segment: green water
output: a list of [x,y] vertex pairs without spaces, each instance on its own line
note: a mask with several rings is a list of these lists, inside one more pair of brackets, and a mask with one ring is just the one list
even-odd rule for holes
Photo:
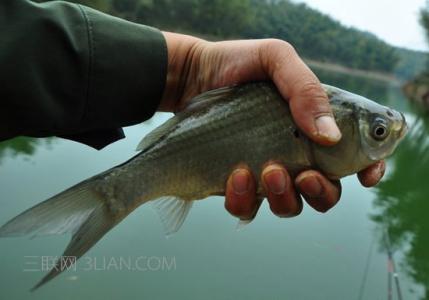
[[[235,231],[236,221],[224,210],[222,197],[213,197],[195,204],[182,229],[171,238],[165,238],[158,218],[150,205],[139,208],[102,239],[76,266],[33,294],[27,291],[44,275],[43,271],[56,256],[60,255],[69,240],[69,236],[53,236],[34,239],[22,238],[0,239],[0,299],[257,299],[387,299],[388,287],[387,256],[382,232],[388,230],[399,276],[403,299],[429,299],[429,219],[426,214],[429,209],[429,164],[427,131],[429,127],[429,121],[417,115],[400,93],[399,89],[384,83],[318,72],[323,81],[361,94],[405,112],[413,129],[389,163],[389,171],[378,188],[368,189],[362,188],[355,177],[344,178],[342,201],[328,214],[319,214],[306,206],[301,216],[291,219],[278,219],[270,213],[267,205],[263,204],[256,220],[242,231]],[[79,144],[59,139],[18,139],[0,144],[0,224],[31,206],[72,185],[131,157],[140,138],[170,116],[161,113],[148,122],[126,129],[127,138],[114,144],[99,152]]]

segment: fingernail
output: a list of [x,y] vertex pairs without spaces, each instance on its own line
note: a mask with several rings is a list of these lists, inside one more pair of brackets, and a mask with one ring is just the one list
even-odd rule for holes
[[336,142],[340,140],[341,138],[341,133],[338,128],[333,117],[328,115],[318,117],[315,121],[315,123],[318,133],[318,135],[324,137],[330,141],[332,142]]
[[286,180],[284,172],[280,169],[276,169],[274,168],[268,171],[263,175],[265,183],[266,184],[268,189],[274,194],[279,195],[284,193],[286,189]]
[[234,192],[238,195],[242,195],[248,192],[250,183],[250,172],[244,169],[238,169],[233,172],[232,177],[232,185]]
[[322,196],[323,192],[323,188],[319,181],[316,177],[312,176],[308,176],[306,177],[299,178],[301,177],[299,177],[296,179],[298,187],[299,187],[300,191],[306,195],[311,198],[316,198]]

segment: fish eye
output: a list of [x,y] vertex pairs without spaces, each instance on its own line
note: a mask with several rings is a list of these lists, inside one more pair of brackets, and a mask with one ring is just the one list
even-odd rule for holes
[[374,139],[379,141],[385,139],[388,135],[389,133],[387,128],[385,124],[379,122],[374,125],[371,131],[371,134]]

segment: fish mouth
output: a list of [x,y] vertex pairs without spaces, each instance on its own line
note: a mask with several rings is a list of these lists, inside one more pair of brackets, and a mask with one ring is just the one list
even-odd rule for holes
[[402,124],[399,134],[399,138],[402,139],[403,139],[406,134],[408,131],[408,126],[404,115],[402,114],[404,113],[400,113],[400,114],[402,118]]

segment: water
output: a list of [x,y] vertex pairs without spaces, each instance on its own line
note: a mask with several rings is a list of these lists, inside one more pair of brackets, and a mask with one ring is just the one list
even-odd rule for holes
[[[387,257],[382,231],[387,228],[391,241],[404,299],[429,299],[429,220],[426,216],[429,206],[429,185],[425,182],[428,177],[427,133],[429,121],[419,116],[403,97],[397,87],[374,81],[318,72],[323,81],[361,94],[405,112],[414,126],[412,132],[389,161],[389,172],[377,189],[363,189],[354,176],[343,179],[343,200],[328,214],[317,213],[307,206],[299,217],[291,219],[278,219],[270,213],[267,205],[263,204],[254,223],[239,232],[235,230],[236,220],[224,210],[222,197],[215,197],[196,203],[181,230],[171,238],[164,238],[161,224],[150,205],[139,208],[115,228],[84,256],[75,269],[69,270],[33,294],[28,291],[44,274],[43,269],[50,267],[53,259],[61,254],[69,240],[69,236],[53,236],[34,239],[22,238],[0,239],[0,294],[2,299],[200,299],[387,299],[388,277]],[[134,154],[134,149],[143,135],[168,118],[168,114],[160,114],[149,122],[126,129],[127,139],[118,142],[99,152],[79,144],[59,139],[18,139],[0,144],[1,196],[0,223],[4,222],[36,203],[88,177],[126,160]]]

